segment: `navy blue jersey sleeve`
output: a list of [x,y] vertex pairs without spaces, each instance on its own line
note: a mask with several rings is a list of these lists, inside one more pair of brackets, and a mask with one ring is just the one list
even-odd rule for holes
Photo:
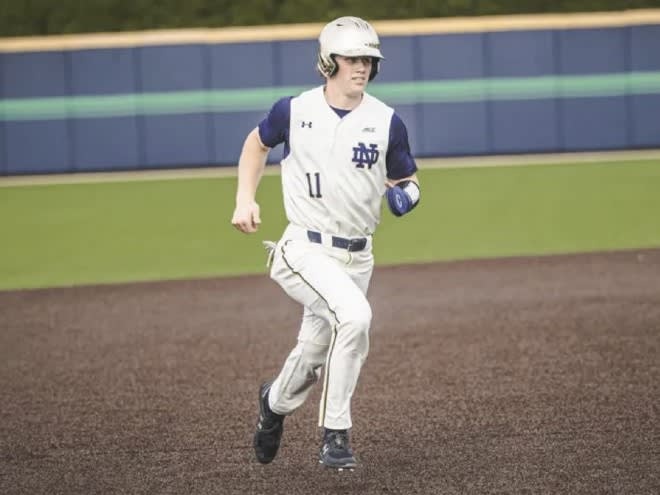
[[288,146],[289,136],[290,112],[290,102],[292,97],[288,96],[280,99],[274,104],[269,113],[259,124],[259,136],[263,145],[273,148],[283,142]]
[[386,157],[386,166],[388,179],[395,180],[406,178],[414,174],[418,170],[410,149],[407,130],[404,123],[398,115],[394,113],[391,120],[388,149]]

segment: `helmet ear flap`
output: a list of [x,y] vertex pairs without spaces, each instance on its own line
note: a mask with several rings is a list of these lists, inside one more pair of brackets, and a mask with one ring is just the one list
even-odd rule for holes
[[[334,76],[337,72],[339,68],[335,58],[336,54],[330,54],[327,58],[323,56],[319,50],[317,57],[317,68],[320,74],[329,78]],[[371,57],[372,65],[368,81],[371,81],[375,78],[379,71],[380,58],[375,57]]]
[[328,77],[332,77],[333,76],[337,73],[339,68],[335,58],[335,54],[330,54],[329,58],[333,61],[332,62]]
[[328,57],[324,57],[320,49],[317,56],[317,68],[319,72],[322,76],[328,77],[332,77],[336,74],[338,70],[338,66],[335,59],[335,55],[330,53]]

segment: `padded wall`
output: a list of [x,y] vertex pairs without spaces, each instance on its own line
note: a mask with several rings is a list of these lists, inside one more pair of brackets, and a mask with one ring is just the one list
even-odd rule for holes
[[[245,138],[279,97],[315,86],[322,81],[316,71],[316,39],[251,43],[203,44],[0,54],[0,97],[4,101],[19,100],[28,113],[5,115],[0,121],[0,174],[40,173],[222,165],[236,164]],[[393,105],[406,124],[413,152],[419,157],[660,147],[660,98],[656,84],[628,86],[628,93],[603,91],[601,86],[620,80],[622,74],[657,76],[660,71],[660,25],[623,28],[547,30],[381,37],[385,59],[371,91],[406,83],[431,81],[439,90],[430,97],[410,92]],[[281,145],[271,152],[269,162],[281,159]],[[469,85],[473,92],[451,91],[451,83],[460,88]],[[114,101],[121,101],[120,111],[114,112]],[[516,87],[531,92],[517,95]],[[255,91],[246,98],[245,90]]]
[[[182,167],[192,165],[208,165],[214,162],[214,155],[210,129],[212,118],[207,112],[194,112],[146,115],[138,118],[144,130],[144,168],[173,167]],[[150,46],[137,49],[139,60],[138,66],[139,90],[145,93],[165,93],[201,91],[209,89],[211,72],[210,61],[210,47],[206,45],[174,45],[170,46]]]
[[[630,96],[631,140],[631,147],[660,147],[660,95],[639,94]],[[629,70],[633,72],[641,72],[660,71],[660,26],[635,26],[630,29],[630,63]]]
[[[438,156],[487,153],[489,147],[487,117],[487,105],[485,101],[467,102],[456,102],[426,103],[419,107],[420,116],[418,120],[419,126],[416,139],[419,144],[416,154],[428,156]],[[421,63],[420,72],[420,80],[443,80],[480,79],[485,77],[485,50],[484,33],[420,36],[418,44]]]
[[[138,125],[138,119],[133,115],[107,117],[104,116],[72,119],[75,164],[86,170],[129,169],[142,162],[144,157],[144,152],[141,148],[144,140],[142,130]],[[90,97],[97,97],[105,95],[120,96],[136,93],[138,89],[134,48],[118,49],[79,50],[71,52],[72,94]]]
[[[71,152],[72,138],[69,121],[65,117],[48,120],[18,120],[5,122],[6,173],[37,173],[68,172],[76,170]],[[67,96],[70,92],[69,68],[71,55],[67,52],[44,52],[42,53],[7,53],[3,55],[3,66],[1,75],[4,99],[31,98],[54,98]]]
[[[210,47],[210,66],[211,70],[210,85],[213,90],[236,90],[269,87],[278,85],[277,77],[278,69],[276,44],[267,42],[253,43],[221,44]],[[257,124],[266,113],[257,111],[241,112],[212,112],[210,134],[214,147],[213,163],[223,165],[232,165],[237,163],[246,136]]]
[[[5,123],[2,117],[2,112],[0,112],[0,175],[7,175],[7,163],[6,159],[7,151],[6,147],[5,128]],[[4,100],[3,78],[0,76],[0,101]],[[0,74],[2,74],[4,70],[3,61],[4,54],[0,53]]]
[[[497,100],[490,102],[490,153],[539,152],[556,150],[560,147],[558,121],[558,100],[554,98],[508,101]],[[550,31],[518,31],[516,32],[500,32],[487,34],[487,75],[493,78],[522,78],[551,76],[558,71],[554,49],[554,33]]]
[[[563,149],[569,151],[603,149],[620,149],[628,146],[627,130],[629,125],[626,96],[612,97],[591,97],[564,98],[560,100],[560,126]],[[618,73],[627,71],[626,62],[627,46],[626,29],[622,28],[605,29],[564,30],[559,32],[559,75],[580,75]]]

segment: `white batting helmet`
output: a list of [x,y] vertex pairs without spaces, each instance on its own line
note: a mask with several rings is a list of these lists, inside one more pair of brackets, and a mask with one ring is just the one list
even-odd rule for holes
[[338,68],[333,55],[339,55],[349,57],[360,57],[364,56],[372,58],[372,66],[369,78],[370,82],[378,74],[379,61],[384,58],[380,51],[380,44],[378,36],[373,27],[366,21],[357,17],[346,16],[333,20],[324,27],[319,36],[319,48],[317,66],[320,73],[328,77],[334,76]]

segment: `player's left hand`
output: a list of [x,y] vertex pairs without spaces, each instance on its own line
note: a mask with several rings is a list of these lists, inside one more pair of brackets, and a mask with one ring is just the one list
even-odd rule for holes
[[419,185],[415,182],[408,179],[394,182],[388,180],[385,184],[387,188],[385,195],[387,199],[389,209],[395,216],[399,217],[411,211],[419,203]]
[[261,222],[260,217],[260,206],[255,202],[253,201],[249,203],[237,204],[237,205],[232,218],[232,224],[235,228],[244,233],[253,233],[257,231]]
[[411,201],[408,195],[398,186],[392,186],[386,190],[386,195],[390,211],[396,216],[401,216],[411,210]]

